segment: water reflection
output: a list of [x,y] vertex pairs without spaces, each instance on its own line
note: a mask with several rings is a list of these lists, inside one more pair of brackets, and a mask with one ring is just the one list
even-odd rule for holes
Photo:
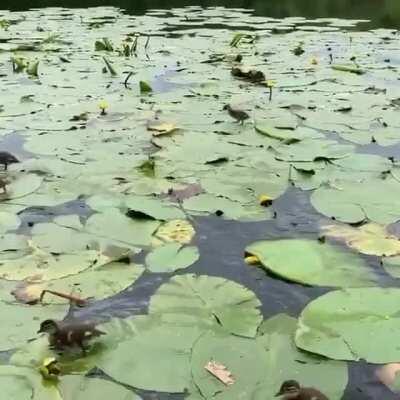
[[276,17],[303,16],[308,18],[327,17],[333,17],[363,19],[368,19],[372,21],[370,27],[378,27],[397,28],[400,17],[400,2],[396,0],[280,0],[193,0],[117,0],[1,0],[0,9],[21,10],[31,8],[60,6],[61,7],[79,7],[108,6],[112,5],[126,9],[130,14],[143,14],[146,10],[156,8],[168,9],[175,7],[183,7],[191,4],[205,7],[222,6],[254,9],[257,15]]

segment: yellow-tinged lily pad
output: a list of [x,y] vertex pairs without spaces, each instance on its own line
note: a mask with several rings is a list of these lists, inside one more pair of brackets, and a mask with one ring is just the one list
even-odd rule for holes
[[154,245],[159,245],[165,243],[173,242],[177,242],[181,244],[188,244],[192,241],[195,234],[195,231],[193,227],[190,222],[186,220],[177,219],[175,220],[167,221],[160,226],[154,234],[154,239],[152,243]]
[[400,238],[388,233],[385,227],[376,223],[368,223],[359,227],[353,227],[345,225],[327,225],[322,227],[322,232],[328,237],[343,241],[350,247],[364,254],[380,256],[392,256],[400,254]]

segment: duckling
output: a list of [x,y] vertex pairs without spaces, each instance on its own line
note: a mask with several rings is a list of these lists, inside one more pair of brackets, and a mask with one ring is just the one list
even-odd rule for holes
[[235,109],[233,108],[228,104],[224,106],[223,110],[227,110],[230,116],[238,122],[242,124],[243,126],[244,121],[250,118],[250,116],[244,111],[239,109]]
[[9,180],[4,178],[0,178],[0,189],[4,190],[3,191],[3,194],[7,194],[7,185],[11,184]]
[[330,400],[325,395],[318,390],[310,387],[311,388],[305,387],[301,387],[297,381],[293,380],[288,380],[283,382],[278,393],[274,396],[277,397],[282,396],[282,399],[287,400]]
[[15,156],[8,152],[4,151],[0,151],[0,164],[3,164],[4,166],[4,170],[7,170],[9,164],[18,163],[20,162]]
[[49,336],[49,340],[50,346],[59,349],[67,347],[72,347],[76,345],[81,348],[84,353],[86,349],[87,342],[91,339],[105,334],[105,333],[95,328],[95,324],[87,321],[57,321],[49,319],[42,322],[38,331],[38,333],[47,333]]

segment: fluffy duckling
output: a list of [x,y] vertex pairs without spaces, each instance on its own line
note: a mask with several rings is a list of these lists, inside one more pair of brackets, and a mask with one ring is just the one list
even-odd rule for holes
[[274,397],[280,397],[285,400],[330,400],[325,395],[318,390],[311,387],[301,387],[297,381],[293,380],[288,380],[283,382],[278,393]]
[[0,189],[4,190],[3,191],[3,194],[7,194],[7,185],[11,184],[9,183],[11,182],[7,179],[5,178],[1,178],[0,176]]
[[85,352],[87,343],[93,338],[103,335],[105,333],[95,328],[95,324],[87,321],[57,321],[49,319],[41,323],[38,333],[47,333],[49,336],[49,340],[50,346],[59,349],[70,347],[78,346]]
[[238,122],[242,124],[243,126],[244,121],[250,118],[250,117],[245,111],[238,109],[232,108],[231,105],[228,104],[224,106],[223,110],[227,110],[230,116]]

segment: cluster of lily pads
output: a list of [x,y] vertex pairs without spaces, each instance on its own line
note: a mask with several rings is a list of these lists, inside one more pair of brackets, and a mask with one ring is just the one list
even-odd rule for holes
[[[86,10],[46,9],[16,13],[0,11],[8,29],[0,29],[1,100],[0,129],[4,142],[16,136],[24,142],[21,149],[13,149],[23,162],[9,166],[7,194],[2,195],[0,209],[0,308],[2,319],[0,350],[15,350],[7,364],[0,366],[0,378],[11,399],[91,399],[108,392],[116,398],[135,399],[139,397],[116,382],[139,389],[188,394],[190,399],[270,398],[284,379],[298,379],[304,386],[318,384],[331,399],[340,399],[347,383],[347,361],[363,359],[379,364],[400,361],[397,343],[399,288],[379,288],[380,272],[373,270],[362,255],[380,257],[385,271],[399,278],[400,241],[390,230],[400,216],[400,164],[395,156],[400,142],[400,103],[398,31],[378,30],[366,32],[340,30],[358,21],[307,21],[299,17],[280,20],[252,16],[242,10],[185,8],[166,13],[156,10],[141,17],[132,17],[113,7]],[[42,319],[62,319],[68,310],[68,299],[43,293],[47,291],[74,295],[84,301],[105,299],[130,287],[144,272],[169,273],[192,266],[201,256],[195,242],[195,218],[203,216],[250,222],[280,218],[274,211],[274,201],[293,187],[310,193],[310,201],[321,220],[319,238],[267,240],[251,244],[243,252],[274,275],[296,283],[339,288],[311,302],[297,319],[281,313],[264,321],[259,309],[261,302],[252,291],[227,279],[186,273],[170,278],[151,296],[148,315],[112,321],[101,327],[108,332],[84,359],[61,357],[50,351],[44,338],[25,344],[34,335]],[[203,368],[211,359],[222,363],[232,374],[235,384],[226,386]],[[251,118],[242,126],[232,121],[222,107],[228,103],[247,111]],[[42,376],[47,359],[58,359],[63,376],[53,380]],[[115,381],[84,376],[96,366]],[[389,157],[372,154],[375,148],[386,152]],[[240,23],[241,35],[230,33]],[[144,255],[143,264],[136,261],[139,253]]]

